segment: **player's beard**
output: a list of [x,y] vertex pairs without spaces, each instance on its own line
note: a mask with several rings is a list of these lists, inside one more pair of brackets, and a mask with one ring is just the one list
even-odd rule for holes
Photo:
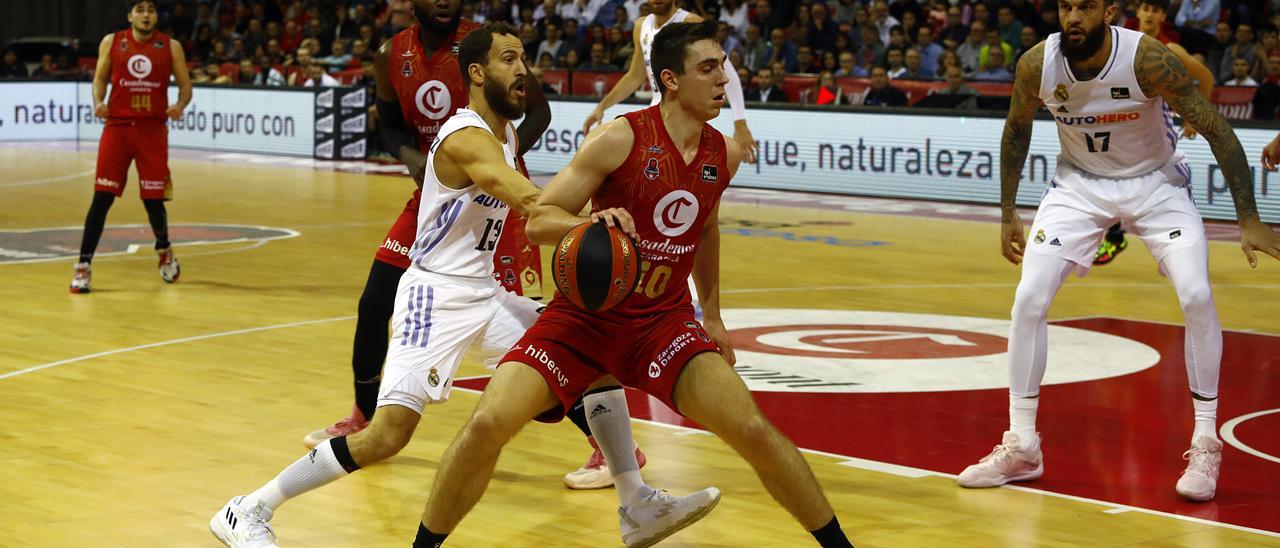
[[509,120],[515,120],[521,118],[524,114],[525,100],[523,95],[512,98],[513,85],[504,85],[495,78],[487,78],[484,87],[484,94],[486,101],[494,112]]
[[447,36],[452,35],[459,25],[461,19],[459,13],[453,13],[449,23],[443,24],[438,21],[415,3],[413,7],[415,15],[419,23],[429,32],[443,36]]
[[1098,25],[1093,31],[1086,32],[1084,40],[1081,44],[1077,46],[1072,44],[1065,30],[1061,36],[1061,48],[1065,57],[1072,62],[1081,62],[1088,59],[1098,52],[1103,42],[1109,25]]

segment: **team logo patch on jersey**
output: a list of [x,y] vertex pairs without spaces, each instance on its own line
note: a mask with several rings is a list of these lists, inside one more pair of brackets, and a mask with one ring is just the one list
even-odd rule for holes
[[1068,113],[1070,112],[1064,105],[1057,107],[1057,112],[1062,113]]
[[1173,231],[1169,233],[1169,239],[1171,240],[1179,238],[1181,235],[1181,230],[1179,229]]
[[429,372],[427,380],[430,387],[434,388],[439,385],[440,379],[437,371],[435,368],[431,368]]
[[411,61],[405,60],[403,64],[401,73],[403,77],[411,77],[413,73],[413,69]]
[[157,49],[163,49],[164,47],[164,42],[159,40],[152,43],[153,47]]
[[456,55],[459,53],[459,45],[460,43],[455,41],[452,45],[451,48],[451,54]]
[[[54,261],[74,258],[78,256],[83,226],[19,230],[0,230],[0,264]],[[283,228],[237,225],[170,225],[169,238],[177,247],[244,242],[262,242],[299,236],[298,232]],[[155,239],[149,224],[108,226],[103,232],[96,256],[121,255],[151,248]]]
[[703,165],[701,169],[701,180],[704,182],[714,183],[718,181],[717,167],[713,165]]
[[698,324],[694,322],[688,321],[689,322],[684,322],[684,326],[687,328],[692,329],[699,329],[699,325]]
[[1065,102],[1069,99],[1069,95],[1067,87],[1065,84],[1058,84],[1054,91],[1054,98],[1060,102]]
[[1126,99],[1130,99],[1131,95],[1128,87],[1114,87],[1110,89],[1111,98],[1115,100]]
[[500,257],[500,261],[502,265],[512,265],[514,262],[514,256],[505,255]]
[[415,94],[415,106],[420,113],[432,120],[441,120],[451,115],[451,95],[445,84],[438,80],[432,80],[421,84]]
[[685,233],[695,224],[699,211],[699,204],[695,195],[685,190],[676,190],[669,193],[659,200],[654,210],[653,219],[655,228],[664,235],[672,238],[677,237]]
[[1061,247],[1061,243],[1059,239],[1055,237],[1055,238],[1050,241],[1048,245]]
[[1045,241],[1046,237],[1044,230],[1038,230],[1034,238],[1034,242],[1037,244],[1041,244]]
[[654,145],[646,148],[644,152],[651,154],[661,154],[665,151],[662,147]]
[[657,161],[655,158],[650,158],[643,172],[646,178],[652,181],[657,179],[660,174]]
[[147,57],[140,54],[135,54],[127,61],[127,70],[132,77],[139,79],[144,79],[150,75],[152,71],[152,61]]

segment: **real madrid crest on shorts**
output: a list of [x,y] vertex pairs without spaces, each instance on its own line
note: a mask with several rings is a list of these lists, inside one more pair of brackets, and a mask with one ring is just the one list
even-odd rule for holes
[[428,375],[427,381],[430,387],[434,388],[439,385],[440,379],[436,368],[431,368]]
[[1034,242],[1037,244],[1041,244],[1045,241],[1046,237],[1045,231],[1042,229],[1038,230],[1034,238]]
[[1054,91],[1054,98],[1060,102],[1064,102],[1068,101],[1069,97],[1067,86],[1064,84],[1058,84]]

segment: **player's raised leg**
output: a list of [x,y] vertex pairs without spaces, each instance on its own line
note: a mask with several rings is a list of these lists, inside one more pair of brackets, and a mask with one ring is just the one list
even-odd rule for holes
[[683,369],[676,383],[674,397],[680,413],[704,426],[725,441],[751,465],[769,492],[804,528],[812,533],[822,546],[851,546],[840,527],[833,510],[811,470],[793,443],[778,431],[759,410],[744,383],[722,356],[712,351],[696,355]]

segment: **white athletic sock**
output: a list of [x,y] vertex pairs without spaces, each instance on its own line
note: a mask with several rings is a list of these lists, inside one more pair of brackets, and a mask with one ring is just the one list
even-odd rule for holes
[[635,449],[631,431],[629,412],[626,404],[625,391],[619,388],[587,395],[583,400],[589,426],[613,477],[621,506],[626,507],[630,506],[634,500],[647,494],[650,490],[643,481],[635,455]]
[[[326,440],[282,471],[273,479],[246,497],[243,506],[252,507],[259,501],[267,508],[273,511],[286,501],[301,494],[332,482],[348,474],[343,464],[335,454],[332,440]],[[345,437],[340,439],[340,451],[350,460]]]
[[1196,438],[1204,436],[1217,440],[1217,434],[1216,419],[1218,404],[1218,398],[1206,401],[1201,400],[1193,397],[1194,419],[1195,428],[1192,437],[1193,442]]
[[1025,450],[1033,448],[1037,438],[1036,427],[1035,423],[1039,400],[1038,396],[1031,398],[1019,397],[1011,395],[1009,412],[1010,422],[1010,431],[1019,436],[1019,446]]

